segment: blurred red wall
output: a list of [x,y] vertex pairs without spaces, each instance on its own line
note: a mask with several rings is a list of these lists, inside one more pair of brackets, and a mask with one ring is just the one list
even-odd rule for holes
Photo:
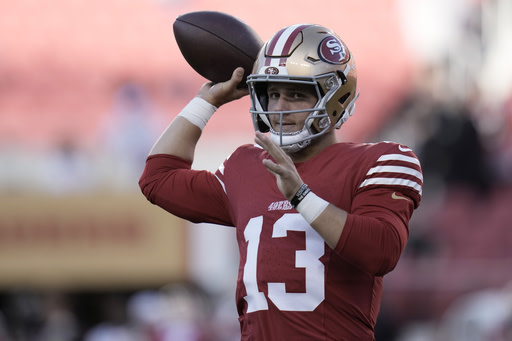
[[[71,137],[83,146],[95,146],[100,123],[111,110],[113,98],[118,86],[127,81],[134,81],[145,87],[154,103],[161,113],[162,125],[175,115],[194,94],[203,81],[184,61],[177,47],[172,32],[172,23],[177,15],[196,10],[217,10],[233,14],[251,25],[265,40],[281,27],[299,22],[318,23],[332,28],[340,34],[356,56],[361,94],[355,115],[339,133],[343,140],[363,140],[375,131],[400,99],[401,93],[407,88],[413,64],[401,38],[393,0],[378,1],[327,1],[315,6],[303,6],[292,0],[241,6],[237,0],[212,1],[132,0],[54,0],[50,3],[33,0],[0,1],[0,143],[50,146],[65,138]],[[224,115],[217,115],[208,128],[207,133],[216,136],[223,127],[235,134],[252,134],[252,124],[248,115],[249,99],[245,99],[222,108]]]

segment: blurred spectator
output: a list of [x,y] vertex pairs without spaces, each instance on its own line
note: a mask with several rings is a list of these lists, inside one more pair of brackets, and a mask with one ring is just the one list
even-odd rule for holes
[[143,290],[135,294],[127,301],[127,314],[131,323],[137,331],[144,335],[146,340],[160,340],[160,328],[165,323],[166,311],[166,306],[163,296],[160,292],[153,290]]
[[441,325],[439,339],[450,341],[512,341],[512,282],[503,287],[496,289],[490,288],[460,297],[449,307],[442,320]]
[[124,297],[114,294],[110,294],[105,296],[100,306],[101,310],[102,321],[86,331],[84,338],[85,341],[144,341],[146,340],[136,333],[134,328],[131,326],[127,317],[126,304]]
[[9,341],[11,340],[9,336],[8,335],[8,331],[6,325],[5,319],[3,314],[1,310],[0,313],[0,341]]
[[54,194],[65,194],[83,192],[89,191],[95,187],[97,179],[95,177],[94,166],[91,158],[87,155],[86,151],[80,148],[72,138],[63,138],[54,148],[45,155],[41,167],[39,174],[41,187],[46,192]]
[[196,288],[190,285],[177,283],[168,285],[160,290],[147,290],[136,293],[128,301],[128,312],[131,323],[147,340],[158,341],[171,341],[175,340],[186,341],[195,341],[216,340],[212,334],[207,334],[206,326],[208,326],[208,320],[211,316],[209,313],[209,303],[207,298]]
[[488,192],[492,184],[493,177],[489,168],[486,154],[479,134],[471,118],[470,112],[465,106],[454,104],[437,104],[430,116],[433,127],[430,134],[420,149],[420,158],[422,162],[425,178],[445,186],[449,185],[462,186],[482,192]]
[[[479,125],[475,118],[479,118],[482,105],[478,96],[473,95],[464,100],[457,99],[446,83],[447,64],[441,63],[427,66],[415,78],[415,82],[403,99],[392,119],[384,126],[377,139],[393,140],[412,147],[417,153],[422,163],[425,181],[424,189],[427,201],[430,191],[444,190],[447,185],[462,186],[485,192],[489,190],[493,184],[494,175],[485,141]],[[486,113],[488,118],[492,113]]]
[[67,296],[61,293],[53,292],[49,293],[37,292],[13,292],[8,295],[3,310],[6,316],[0,315],[0,341],[75,341],[79,340],[80,326],[73,311]]
[[[443,62],[423,69],[393,117],[375,139],[394,140],[413,147],[421,160],[425,179],[422,206],[410,223],[410,237],[403,258],[388,281],[387,292],[383,295],[390,300],[383,302],[380,329],[384,340],[405,341],[474,341],[497,341],[512,340],[510,310],[507,316],[504,296],[499,292],[502,301],[495,310],[492,301],[498,296],[487,293],[479,298],[467,299],[464,305],[457,300],[459,296],[473,290],[493,287],[511,279],[508,269],[511,257],[509,226],[510,214],[512,169],[511,109],[496,101],[489,105],[477,89],[465,88],[467,96],[458,97],[451,87],[447,78],[450,73],[450,64]],[[477,338],[483,329],[492,327],[486,321],[495,318],[493,332]],[[448,305],[448,311],[442,318],[443,335],[439,329],[440,318]]]
[[44,296],[43,299],[43,320],[41,329],[39,333],[38,341],[70,341],[79,340],[79,325],[72,311],[67,298],[66,295],[59,293],[51,293]]
[[14,141],[0,144],[0,193],[15,193],[31,191],[40,188],[41,184],[40,177],[38,170],[38,166],[44,162],[44,158],[16,141]]
[[39,295],[28,292],[13,292],[9,294],[5,309],[6,319],[6,323],[9,329],[9,333],[13,340],[20,341],[27,341],[36,340],[43,322],[42,319],[42,313],[43,309]]
[[112,111],[102,125],[100,143],[98,149],[101,154],[100,170],[106,181],[105,185],[114,189],[122,190],[127,189],[138,190],[137,185],[138,178],[142,172],[145,160],[153,143],[157,136],[157,131],[154,122],[156,112],[148,94],[142,86],[133,82],[126,82],[120,86],[115,94]]
[[[498,182],[508,185],[512,185],[512,96],[511,91],[508,101],[503,104],[497,103],[492,104],[491,108],[482,108],[487,114],[479,116],[481,129],[486,139],[488,149],[490,153],[492,166],[495,172],[496,177]],[[489,111],[493,112],[493,115],[487,115]]]
[[145,340],[138,337],[126,326],[113,324],[113,323],[106,322],[100,324],[96,326],[86,333],[83,341],[143,341]]

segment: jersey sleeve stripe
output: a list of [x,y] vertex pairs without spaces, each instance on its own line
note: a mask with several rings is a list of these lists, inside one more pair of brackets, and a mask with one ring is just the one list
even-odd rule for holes
[[224,182],[216,175],[215,176],[217,180],[218,180],[222,187],[224,192],[227,194]]
[[[217,172],[223,177],[224,175],[225,166],[223,162],[218,168]],[[216,173],[215,176],[221,185],[225,193],[227,194],[224,182],[222,180]]]
[[396,166],[377,166],[372,168],[368,171],[367,175],[370,175],[378,173],[400,173],[410,175],[415,177],[422,181],[423,181],[423,178],[422,173],[414,169],[408,167]]
[[401,154],[385,154],[380,157],[377,161],[377,162],[386,161],[402,161],[414,164],[419,166],[420,164],[419,160],[417,158],[403,155]]
[[419,160],[415,156],[396,153],[392,153],[390,154],[384,154],[379,157],[376,162],[377,164],[368,170],[365,178],[360,185],[359,188],[375,185],[394,186],[399,186],[406,187],[415,191],[421,196],[422,194],[422,189],[423,177]]
[[377,178],[372,178],[364,180],[359,187],[363,187],[371,185],[393,185],[409,187],[417,191],[421,196],[422,192],[422,186],[416,182],[407,179],[399,178],[391,178],[375,177]]

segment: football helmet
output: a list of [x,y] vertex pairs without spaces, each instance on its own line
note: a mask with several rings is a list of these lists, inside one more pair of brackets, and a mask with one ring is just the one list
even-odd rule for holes
[[[323,26],[307,24],[298,24],[283,28],[265,43],[259,53],[251,74],[248,77],[247,82],[251,99],[251,107],[250,111],[255,129],[264,132],[270,132],[272,139],[284,149],[290,152],[295,152],[309,145],[313,139],[339,127],[352,115],[358,95],[357,90],[357,77],[354,59],[346,45],[342,41],[333,31]],[[282,122],[283,115],[298,113],[298,111],[268,111],[267,105],[268,101],[267,88],[269,82],[278,82],[308,84],[315,88],[318,100],[314,107],[299,111],[299,113],[310,112],[301,131],[291,133],[273,129],[269,119],[269,115],[279,115]]]

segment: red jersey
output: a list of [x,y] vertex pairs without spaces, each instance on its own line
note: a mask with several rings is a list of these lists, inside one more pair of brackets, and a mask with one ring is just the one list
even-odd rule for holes
[[338,143],[330,146],[306,162],[295,164],[300,176],[313,192],[330,203],[348,212],[348,217],[342,234],[335,249],[328,247],[322,238],[287,201],[277,187],[275,177],[262,165],[262,160],[270,155],[258,146],[246,145],[239,147],[216,172],[191,170],[191,163],[169,155],[154,155],[149,157],[140,182],[141,189],[148,199],[171,213],[194,222],[208,222],[236,227],[240,256],[236,298],[243,340],[374,340],[374,329],[382,295],[382,277],[395,267],[408,239],[408,223],[413,211],[421,203],[422,177],[419,161],[410,149],[394,143],[383,142],[375,144]]

